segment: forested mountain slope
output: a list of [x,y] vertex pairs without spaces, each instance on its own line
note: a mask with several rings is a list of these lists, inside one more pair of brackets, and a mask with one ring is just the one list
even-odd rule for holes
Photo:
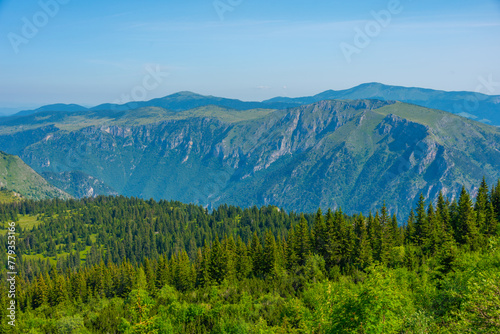
[[[456,202],[439,195],[437,206],[425,203],[422,195],[401,228],[396,217],[383,206],[371,216],[347,215],[339,210],[317,211],[315,215],[288,213],[273,206],[245,209],[224,205],[210,213],[202,207],[174,202],[115,197],[75,200],[26,201],[0,205],[0,243],[7,244],[7,228],[16,227],[16,287],[17,327],[1,322],[0,333],[42,332],[115,333],[425,333],[497,333],[500,329],[498,302],[500,285],[500,181],[491,190],[483,180],[475,204],[464,189]],[[6,320],[8,296],[3,283],[0,287],[0,318]],[[6,282],[6,269],[1,268],[2,281]],[[1,252],[0,261],[7,263],[6,253]]]

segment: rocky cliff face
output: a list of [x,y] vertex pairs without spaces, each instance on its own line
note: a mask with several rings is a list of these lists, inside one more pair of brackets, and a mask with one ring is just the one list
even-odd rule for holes
[[490,182],[500,176],[500,135],[497,129],[446,113],[400,103],[371,100],[355,101],[324,101],[287,110],[278,110],[259,119],[230,123],[218,118],[196,117],[185,119],[167,119],[150,124],[130,126],[117,125],[91,126],[72,131],[63,131],[47,126],[31,131],[24,143],[15,147],[5,136],[0,136],[0,147],[19,151],[22,158],[37,171],[49,176],[59,186],[77,196],[117,193],[132,196],[172,199],[200,204],[211,207],[224,203],[246,206],[272,204],[291,210],[313,211],[320,207],[341,208],[348,212],[366,212],[377,209],[384,201],[397,214],[406,214],[421,191],[428,199],[434,199],[440,190],[453,198],[463,184],[469,189],[485,175]]

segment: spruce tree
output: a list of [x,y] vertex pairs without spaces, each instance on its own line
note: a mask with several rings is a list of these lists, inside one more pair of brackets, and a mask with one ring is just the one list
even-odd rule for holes
[[310,234],[307,221],[302,213],[301,215],[299,223],[297,227],[297,230],[295,234],[294,243],[293,247],[297,255],[298,263],[301,266],[305,265],[306,260],[310,253],[312,249],[311,248]]
[[425,208],[425,200],[423,195],[421,193],[417,204],[415,224],[415,234],[414,239],[417,245],[421,245],[425,243],[426,234],[427,228],[427,216]]
[[370,238],[373,254],[373,259],[380,262],[382,259],[381,255],[382,247],[381,240],[382,242],[382,227],[381,222],[380,215],[378,211],[376,211],[375,216],[373,216],[372,220],[369,226],[371,231],[370,232]]
[[277,249],[274,235],[268,230],[265,235],[265,239],[263,251],[263,256],[262,271],[265,276],[269,276],[271,277],[275,274],[276,270],[277,253]]
[[381,211],[380,219],[379,223],[380,227],[378,228],[379,248],[378,260],[382,263],[388,264],[390,256],[391,250],[394,245],[395,240],[392,237],[392,231],[391,220],[388,213],[387,208],[384,201]]
[[249,249],[251,260],[252,258],[252,265],[253,271],[256,276],[260,276],[262,274],[263,264],[263,248],[259,238],[256,232],[254,232]]
[[215,238],[210,253],[210,257],[209,268],[210,279],[217,284],[219,284],[223,281],[226,270],[226,264],[224,260],[224,251],[218,239],[219,238]]
[[[195,281],[195,276],[193,268],[189,258],[186,251],[182,250],[176,257],[174,273],[174,283],[176,287],[179,291],[184,292],[191,290],[193,288]],[[214,276],[219,284],[223,279],[223,275],[222,277]],[[218,259],[222,260],[223,258]]]
[[436,210],[436,213],[441,226],[439,226],[440,231],[441,231],[445,232],[451,235],[453,234],[453,227],[451,224],[450,209],[449,207],[450,205],[448,201],[444,199],[443,193],[440,191],[438,198]]
[[399,226],[397,218],[395,214],[394,213],[391,220],[390,231],[390,237],[391,237],[393,241],[392,246],[395,247],[402,246],[403,242],[403,235],[401,230]]
[[479,187],[475,205],[474,204],[474,209],[476,213],[476,221],[477,227],[482,234],[485,234],[487,229],[486,225],[486,221],[490,202],[488,186],[486,182],[485,177],[483,177],[480,187]]
[[369,235],[365,221],[362,215],[355,218],[355,226],[357,238],[356,242],[355,253],[355,258],[354,262],[357,268],[364,269],[370,265],[373,261],[372,252]]
[[236,244],[236,255],[237,257],[236,262],[237,278],[240,280],[248,277],[252,270],[252,261],[248,253],[247,247],[239,235]]
[[491,193],[491,200],[493,208],[496,214],[496,218],[500,223],[500,180],[498,180],[497,185],[492,188]]
[[328,235],[326,225],[321,209],[318,209],[315,218],[313,229],[313,236],[314,243],[313,241],[315,252],[324,257],[325,257],[326,251],[326,246]]
[[480,245],[480,236],[478,227],[476,224],[476,217],[473,209],[472,202],[469,195],[463,186],[458,203],[457,238],[460,243],[468,245],[472,250],[478,249]]
[[438,248],[441,243],[441,239],[443,236],[443,232],[440,228],[441,223],[438,215],[434,210],[432,203],[430,203],[427,212],[427,221],[426,228],[424,232],[423,243],[423,247],[425,251],[429,254],[435,254]]
[[224,260],[226,263],[225,273],[224,276],[228,281],[232,282],[236,280],[237,272],[237,263],[236,265],[237,257],[237,250],[236,244],[232,235],[229,238],[225,237],[223,242],[224,256]]
[[42,275],[38,277],[34,286],[32,298],[32,303],[31,303],[34,309],[35,309],[43,305],[48,302],[47,301],[49,296],[49,288],[47,285],[43,275]]
[[289,271],[293,271],[295,269],[298,264],[298,257],[294,247],[295,233],[293,225],[292,225],[288,233],[288,239],[284,241],[283,246],[286,261],[286,266],[285,266]]
[[485,232],[487,236],[494,236],[499,234],[500,232],[498,220],[494,208],[493,203],[490,201],[488,205],[485,222]]
[[[144,263],[143,265],[147,283],[147,290],[150,294],[154,295],[156,292],[156,277],[155,272],[153,268],[153,266],[151,262],[148,258],[145,258]],[[107,281],[106,277],[105,279],[105,283]]]
[[168,261],[165,256],[160,256],[157,263],[155,276],[156,280],[155,284],[156,286],[156,290],[160,290],[162,287],[166,285],[168,280],[167,277],[167,269]]

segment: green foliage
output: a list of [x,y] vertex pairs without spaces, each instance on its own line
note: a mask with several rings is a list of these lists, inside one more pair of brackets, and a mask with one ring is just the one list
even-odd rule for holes
[[[415,217],[410,216],[406,227],[400,227],[384,205],[374,216],[346,215],[340,210],[312,215],[279,212],[273,207],[243,209],[224,206],[210,213],[203,208],[174,202],[105,197],[75,201],[28,201],[0,205],[0,213],[3,217],[20,215],[18,242],[19,247],[17,296],[19,327],[13,332],[70,333],[322,333],[492,333],[500,331],[500,242],[498,233],[488,225],[488,216],[496,218],[495,187],[488,193],[482,185],[482,203],[473,205],[469,195],[464,191],[458,202],[450,202],[441,196],[436,206],[419,202]],[[1,316],[5,316],[6,294],[5,285],[0,287]],[[71,248],[69,255],[60,251],[63,246]],[[7,243],[6,237],[0,234],[0,242]],[[57,260],[47,258],[55,251]],[[85,248],[87,238],[93,244]]]
[[328,283],[325,303],[326,307],[322,310],[325,321],[325,333],[397,333],[403,328],[406,318],[413,314],[414,308],[411,293],[407,286],[397,281],[394,272],[381,266],[374,265],[368,268],[366,277],[364,281],[356,285],[344,280],[338,283]]
[[65,334],[90,333],[85,328],[83,318],[81,315],[76,315],[74,316],[64,317],[60,319],[57,321],[57,325],[58,333]]

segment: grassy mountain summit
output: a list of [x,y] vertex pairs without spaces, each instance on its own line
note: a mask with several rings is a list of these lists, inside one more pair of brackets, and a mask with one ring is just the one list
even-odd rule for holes
[[2,189],[0,199],[1,201],[6,202],[15,201],[22,197],[30,199],[39,199],[58,198],[67,199],[71,197],[66,193],[49,184],[45,179],[36,173],[33,169],[28,166],[19,158],[15,156],[0,152],[0,185]]
[[74,196],[118,193],[146,198],[173,199],[213,207],[223,203],[245,206],[273,204],[287,209],[309,211],[322,207],[340,208],[350,213],[374,210],[384,202],[402,218],[422,191],[427,199],[435,199],[439,191],[454,198],[464,184],[469,191],[474,192],[473,184],[478,184],[483,175],[491,182],[500,176],[500,129],[445,112],[394,101],[366,100],[326,100],[287,109],[261,109],[241,110],[218,106],[207,106],[181,111],[173,111],[159,107],[146,107],[133,110],[112,111],[44,112],[0,121],[0,149],[18,155],[38,172],[48,177]]

